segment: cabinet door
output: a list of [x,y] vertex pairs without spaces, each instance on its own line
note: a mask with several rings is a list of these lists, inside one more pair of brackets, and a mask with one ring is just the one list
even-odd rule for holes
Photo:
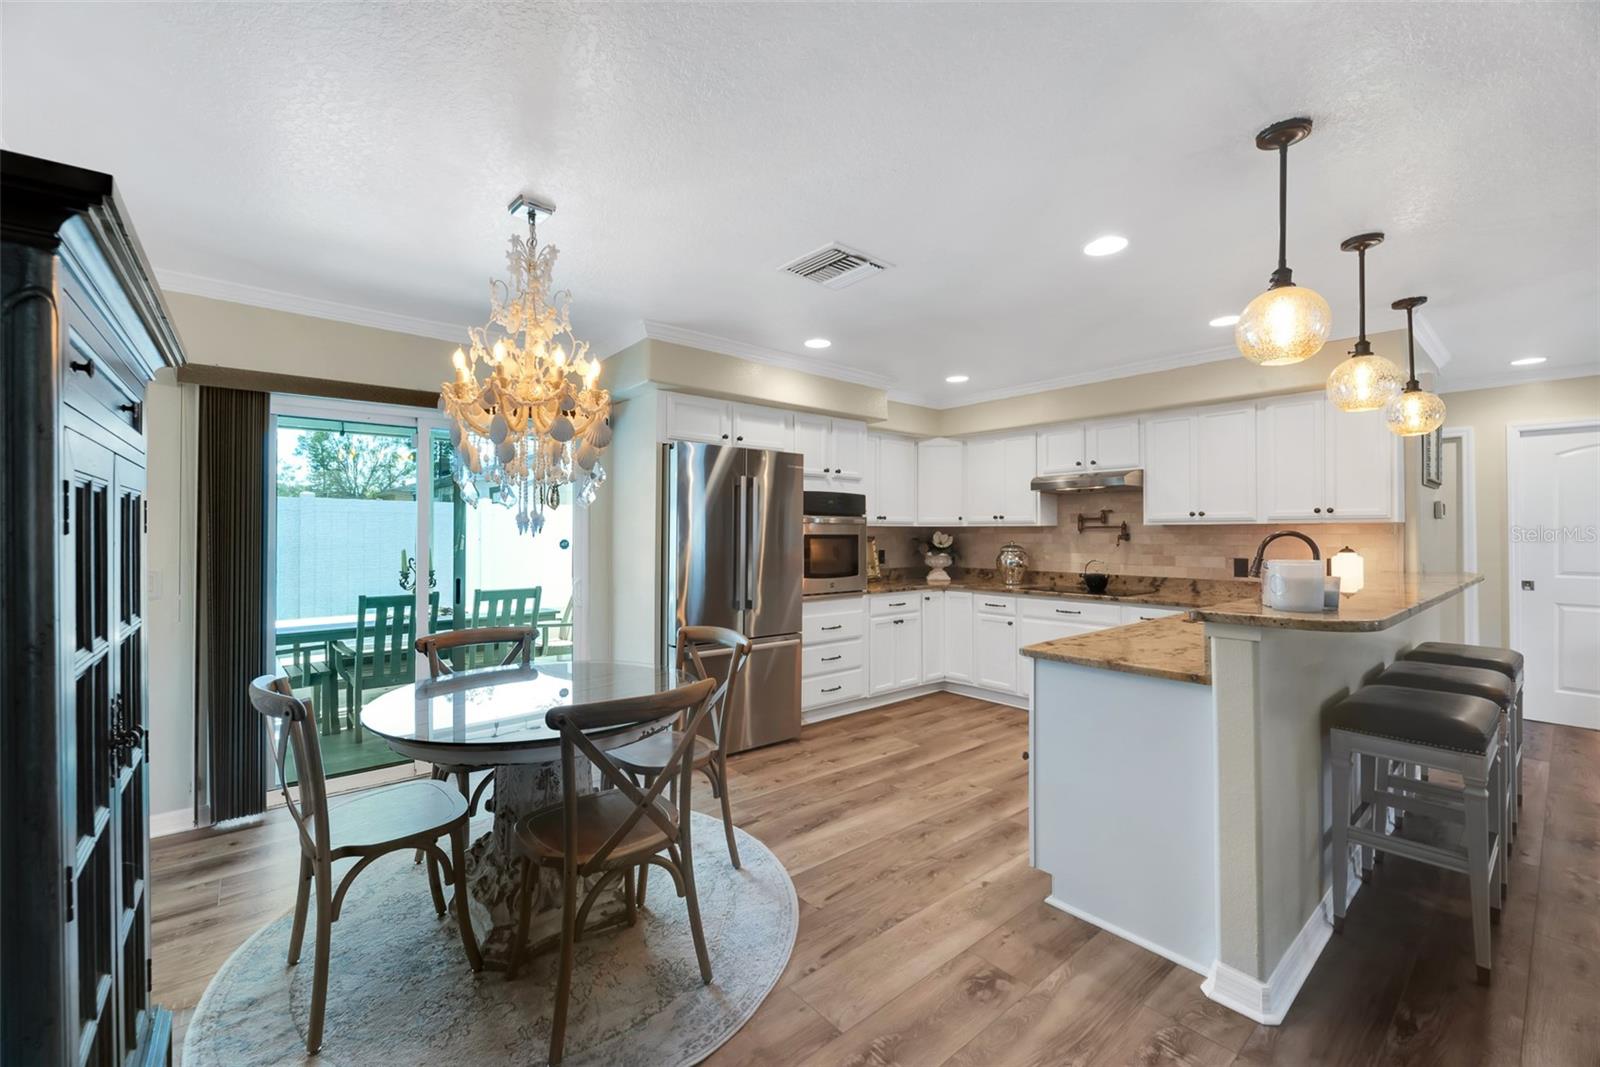
[[855,420],[832,419],[829,427],[830,447],[829,475],[837,481],[859,483],[864,479],[868,458],[866,424]]
[[1085,444],[1085,433],[1083,425],[1072,425],[1042,432],[1038,435],[1038,474],[1045,475],[1081,472],[1086,467]]
[[1199,412],[1196,418],[1195,498],[1198,517],[1210,522],[1255,522],[1257,513],[1256,481],[1257,469],[1255,441],[1256,415],[1253,406]]
[[921,681],[925,683],[941,680],[945,675],[946,637],[946,618],[944,593],[936,591],[922,594],[920,627],[922,666]]
[[973,596],[969,592],[944,591],[945,635],[944,676],[949,680],[970,683],[974,681],[974,627]]
[[807,479],[826,479],[830,472],[829,443],[829,421],[827,417],[796,413],[794,417],[794,450],[804,455],[804,474]]
[[1139,467],[1141,458],[1140,443],[1140,427],[1138,419],[1120,419],[1089,424],[1085,429],[1085,449],[1088,466],[1104,469],[1125,469]]
[[895,624],[900,616],[883,616],[870,619],[868,638],[869,693],[876,695],[897,688],[897,658],[896,641],[900,627]]
[[1001,522],[1002,496],[1005,453],[1003,440],[999,439],[968,440],[965,444],[965,465],[963,514],[968,525],[992,525]]
[[787,451],[793,451],[794,441],[791,413],[782,410],[734,403],[731,413],[731,423],[734,443],[743,447]]
[[716,444],[731,443],[730,405],[725,402],[686,394],[668,393],[665,402],[665,435],[667,439]]
[[1034,659],[1021,655],[1020,649],[1031,645],[1084,633],[1094,632],[1107,627],[1099,624],[1063,622],[1034,618],[1022,617],[1017,620],[1017,692],[1025,697],[1031,694]]
[[979,613],[975,615],[974,640],[976,655],[976,684],[983,687],[1008,692],[1016,691],[1017,647],[1014,617]]
[[1144,422],[1145,453],[1144,522],[1149,523],[1188,523],[1196,518],[1193,492],[1195,416],[1186,414],[1151,417]]
[[1260,516],[1263,521],[1309,521],[1321,518],[1326,504],[1324,489],[1324,415],[1327,404],[1323,393],[1290,397],[1265,402],[1259,409],[1257,419],[1258,434],[1257,442],[1260,501]]
[[962,442],[944,439],[920,441],[917,446],[917,521],[919,525],[960,525],[964,513],[963,500],[965,448]]
[[912,440],[884,435],[876,439],[876,469],[874,481],[875,500],[869,495],[869,514],[876,514],[876,521],[901,524],[913,524],[917,517],[917,447]]
[[1396,488],[1400,464],[1399,440],[1389,431],[1382,411],[1355,413],[1341,412],[1329,405],[1327,411],[1325,486],[1322,515],[1336,521],[1361,520],[1403,521],[1403,513],[1396,500]]
[[920,612],[895,617],[895,678],[896,688],[908,688],[920,684],[922,676],[922,629]]
[[[1038,449],[1035,437],[1031,434],[1007,438],[1004,442],[1000,502],[1001,521],[1007,524],[1029,525],[1054,523],[1053,496],[1045,500],[1044,495],[1032,490],[1031,483],[1036,474]],[[1048,523],[1044,517],[1047,505],[1050,509]]]

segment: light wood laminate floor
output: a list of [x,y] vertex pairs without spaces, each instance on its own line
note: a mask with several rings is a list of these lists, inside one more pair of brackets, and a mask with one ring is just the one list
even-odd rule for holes
[[[1346,934],[1331,941],[1282,1027],[1263,1028],[1203,998],[1199,976],[1042,903],[1049,879],[1026,864],[1026,714],[952,694],[936,694],[806,728],[803,740],[733,758],[732,793],[736,820],[788,865],[801,901],[801,928],[791,965],[759,1013],[709,1063],[914,1065],[1083,1064],[1597,1064],[1600,1053],[1600,734],[1531,724],[1524,821],[1504,923],[1497,926],[1494,985],[1476,986],[1462,878],[1390,858],[1352,905]],[[156,1000],[178,1010],[179,1034],[214,971],[249,934],[290,907],[296,863],[291,824],[277,811],[262,825],[228,833],[198,832],[156,840],[152,848]],[[713,811],[709,790],[697,802]]]

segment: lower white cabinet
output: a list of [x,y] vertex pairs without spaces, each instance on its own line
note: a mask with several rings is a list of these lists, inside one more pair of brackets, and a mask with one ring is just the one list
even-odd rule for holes
[[868,690],[874,695],[921,684],[922,671],[922,594],[914,592],[870,596],[868,640]]
[[945,676],[946,644],[946,594],[939,591],[922,593],[921,616],[922,659],[922,683],[941,681]]
[[1008,693],[1016,691],[1017,663],[1016,604],[1013,598],[980,594],[975,595],[972,640],[975,656],[975,685]]
[[944,604],[945,651],[943,667],[945,679],[970,684],[975,680],[973,640],[974,594],[963,591],[949,590],[942,593]]
[[803,711],[865,697],[868,684],[868,663],[867,606],[863,597],[841,597],[808,602],[803,605],[802,635],[803,639],[801,701]]

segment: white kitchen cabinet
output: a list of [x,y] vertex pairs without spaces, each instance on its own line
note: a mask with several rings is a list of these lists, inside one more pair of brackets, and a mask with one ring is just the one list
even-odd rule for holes
[[1150,417],[1144,421],[1145,519],[1146,523],[1256,522],[1256,415],[1254,407],[1238,406]]
[[731,407],[731,425],[734,444],[741,447],[782,451],[788,452],[794,450],[793,414],[785,410],[734,403]]
[[979,593],[974,595],[972,641],[975,656],[974,683],[982,687],[1008,692],[1016,692],[1017,657],[1016,604],[1015,598]]
[[802,605],[802,709],[806,710],[864,697],[867,693],[869,643],[867,633],[868,616],[866,598],[857,596],[811,600]]
[[917,685],[921,680],[922,640],[920,599],[914,595],[907,598],[909,610],[893,614],[873,615],[870,620],[868,639],[869,693],[875,695]]
[[829,475],[836,482],[859,483],[863,481],[868,460],[867,431],[865,423],[859,421],[842,419],[831,419],[829,431],[830,439],[830,452]]
[[921,593],[922,683],[940,682],[945,676],[946,629],[945,592],[937,590]]
[[1020,649],[1031,645],[1104,629],[1105,625],[1094,623],[1059,621],[1026,617],[1017,619],[1017,693],[1026,697],[1032,693],[1032,658],[1021,656]]
[[1388,428],[1383,411],[1355,413],[1340,412],[1330,404],[1326,413],[1325,501],[1322,516],[1326,521],[1404,521],[1403,505],[1398,490],[1403,465],[1400,441]]
[[1319,393],[1271,400],[1259,405],[1257,420],[1257,445],[1261,519],[1268,522],[1309,521],[1321,518],[1326,503],[1325,480],[1325,416],[1328,405],[1324,395]]
[[868,477],[865,481],[869,523],[910,526],[917,521],[917,444],[910,439],[889,435],[873,435],[868,438]]
[[1138,418],[1126,418],[1088,423],[1084,430],[1084,448],[1087,465],[1092,468],[1117,470],[1139,467],[1141,462],[1140,425]]
[[864,481],[869,449],[865,424],[854,420],[838,419],[809,414],[795,414],[794,419],[794,450],[804,455],[804,471],[807,488],[860,492]]
[[966,442],[963,513],[965,525],[1053,525],[1057,519],[1055,495],[1035,492],[1030,486],[1038,468],[1038,443],[1033,434],[970,440]]
[[665,439],[715,444],[731,443],[731,404],[724,401],[681,393],[666,393],[664,397],[663,435]]
[[917,524],[922,525],[961,525],[963,515],[964,469],[966,447],[962,441],[946,439],[932,439],[917,442]]
[[965,441],[964,472],[964,489],[962,511],[966,523],[974,525],[994,525],[999,523],[1004,473],[1004,441],[998,437]]
[[1194,520],[1194,454],[1195,420],[1191,413],[1179,413],[1148,417],[1144,422],[1144,521],[1150,524],[1188,522]]
[[829,454],[829,428],[831,420],[827,417],[807,414],[796,414],[794,418],[795,450],[804,456],[803,472],[808,485],[814,480],[826,481],[831,460]]
[[970,592],[947,590],[942,593],[944,604],[944,623],[945,635],[943,668],[945,679],[971,684],[974,680],[975,662],[973,643],[974,595]]
[[1038,474],[1043,475],[1067,474],[1080,472],[1087,467],[1085,448],[1085,431],[1082,423],[1045,430],[1038,435]]

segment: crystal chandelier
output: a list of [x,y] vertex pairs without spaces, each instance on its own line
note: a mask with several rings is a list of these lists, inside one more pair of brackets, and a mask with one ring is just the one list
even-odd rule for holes
[[596,385],[601,363],[587,356],[588,344],[576,340],[569,323],[570,293],[551,290],[551,275],[558,251],[553,245],[537,246],[537,216],[553,214],[553,208],[520,195],[509,204],[512,214],[526,212],[530,229],[526,239],[513,235],[507,255],[508,281],[490,281],[490,324],[469,330],[470,345],[453,353],[454,379],[441,385],[442,408],[454,421],[452,471],[465,499],[474,505],[485,496],[517,512],[518,530],[536,535],[543,527],[545,509],[559,507],[561,487],[576,483],[576,500],[588,505],[607,475],[598,458],[611,439],[609,391]]

